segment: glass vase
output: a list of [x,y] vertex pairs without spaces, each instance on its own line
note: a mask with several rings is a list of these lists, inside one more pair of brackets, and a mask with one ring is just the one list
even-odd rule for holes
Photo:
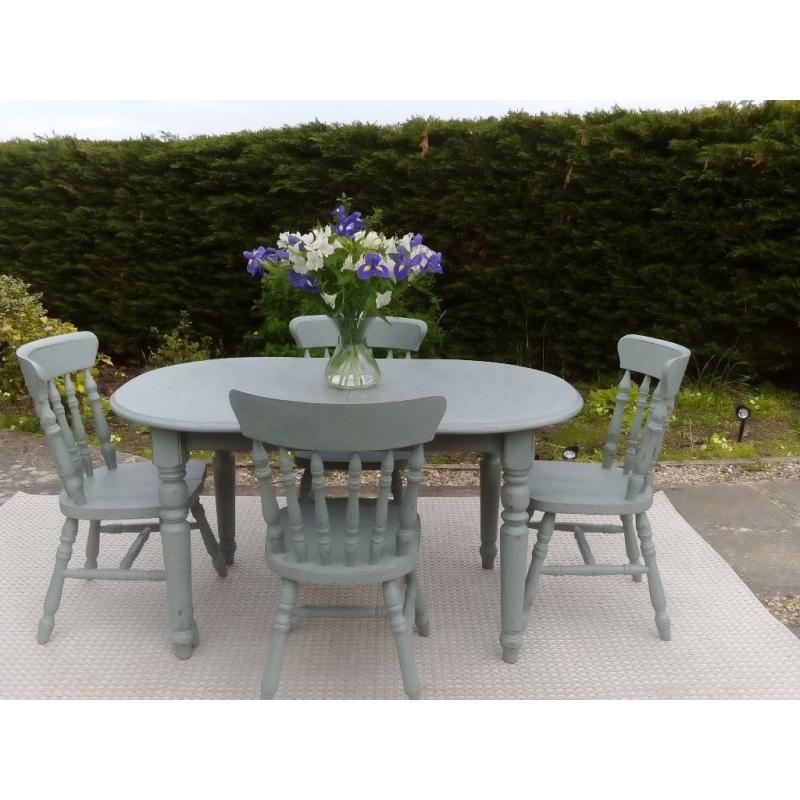
[[343,389],[365,389],[375,386],[380,379],[380,370],[371,350],[366,343],[366,329],[372,317],[361,314],[355,317],[334,316],[330,317],[337,327],[339,335],[339,342],[325,369],[325,379],[330,386]]

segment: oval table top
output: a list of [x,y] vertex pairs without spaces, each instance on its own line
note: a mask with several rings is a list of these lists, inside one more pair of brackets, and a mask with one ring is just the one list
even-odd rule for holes
[[570,384],[555,375],[523,367],[498,363],[450,359],[384,359],[379,361],[382,376],[378,385],[366,390],[344,390],[328,387],[323,374],[328,359],[292,357],[252,357],[208,360],[169,366],[141,374],[117,389],[110,398],[111,409],[121,418],[154,428],[187,432],[220,433],[239,432],[239,426],[228,399],[231,388],[281,399],[307,402],[350,403],[397,400],[415,397],[441,395],[447,399],[447,409],[438,430],[438,434],[494,434],[536,429],[569,419],[579,412],[583,404],[582,398]]

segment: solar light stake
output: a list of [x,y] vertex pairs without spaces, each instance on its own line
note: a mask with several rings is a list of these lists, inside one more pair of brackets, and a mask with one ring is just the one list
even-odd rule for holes
[[750,410],[745,406],[738,406],[735,411],[736,416],[740,421],[739,431],[737,441],[741,442],[743,437],[746,423],[749,418],[750,418],[751,414]]
[[578,445],[573,445],[565,447],[562,453],[562,458],[568,461],[572,461],[576,460],[579,450]]

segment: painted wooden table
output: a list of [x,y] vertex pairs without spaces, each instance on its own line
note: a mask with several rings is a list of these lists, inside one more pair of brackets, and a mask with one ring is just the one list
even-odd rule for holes
[[480,493],[481,507],[480,552],[484,569],[492,568],[497,551],[497,527],[500,498],[503,506],[500,534],[501,578],[501,642],[504,661],[517,661],[523,630],[523,601],[528,539],[528,474],[533,454],[533,430],[574,417],[583,405],[576,389],[554,375],[526,368],[496,363],[459,360],[392,359],[379,361],[383,377],[377,388],[343,391],[327,387],[323,377],[326,359],[280,358],[238,358],[197,362],[167,367],[142,374],[120,387],[110,398],[111,408],[118,416],[151,429],[153,460],[160,476],[161,534],[167,580],[173,650],[178,658],[188,658],[199,639],[192,606],[190,546],[185,468],[189,449],[214,450],[213,465],[220,541],[227,563],[233,563],[235,540],[233,451],[250,449],[250,443],[241,434],[227,396],[232,388],[282,399],[316,402],[354,403],[437,395],[447,398],[447,409],[434,439],[425,450],[481,453]]

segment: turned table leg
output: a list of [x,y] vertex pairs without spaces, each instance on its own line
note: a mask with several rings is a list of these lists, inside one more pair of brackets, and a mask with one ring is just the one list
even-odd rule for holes
[[217,450],[213,458],[213,467],[218,533],[220,548],[223,554],[226,565],[233,565],[236,547],[235,536],[235,467],[234,456],[230,451]]
[[160,482],[159,488],[161,535],[166,577],[171,626],[171,640],[174,654],[180,659],[188,659],[199,640],[192,604],[190,527],[187,519],[188,511],[188,491],[185,479],[187,455],[180,433],[153,429],[152,433],[153,449],[153,460],[158,470]]
[[483,453],[480,462],[480,534],[481,538],[480,553],[483,569],[492,569],[497,555],[498,516],[500,503],[501,469],[500,457],[493,453]]
[[524,601],[528,538],[528,515],[529,493],[528,480],[532,459],[532,437],[530,431],[506,434],[503,458],[502,517],[503,521],[500,532],[501,590],[501,643],[504,662],[515,663],[518,658],[524,627]]

